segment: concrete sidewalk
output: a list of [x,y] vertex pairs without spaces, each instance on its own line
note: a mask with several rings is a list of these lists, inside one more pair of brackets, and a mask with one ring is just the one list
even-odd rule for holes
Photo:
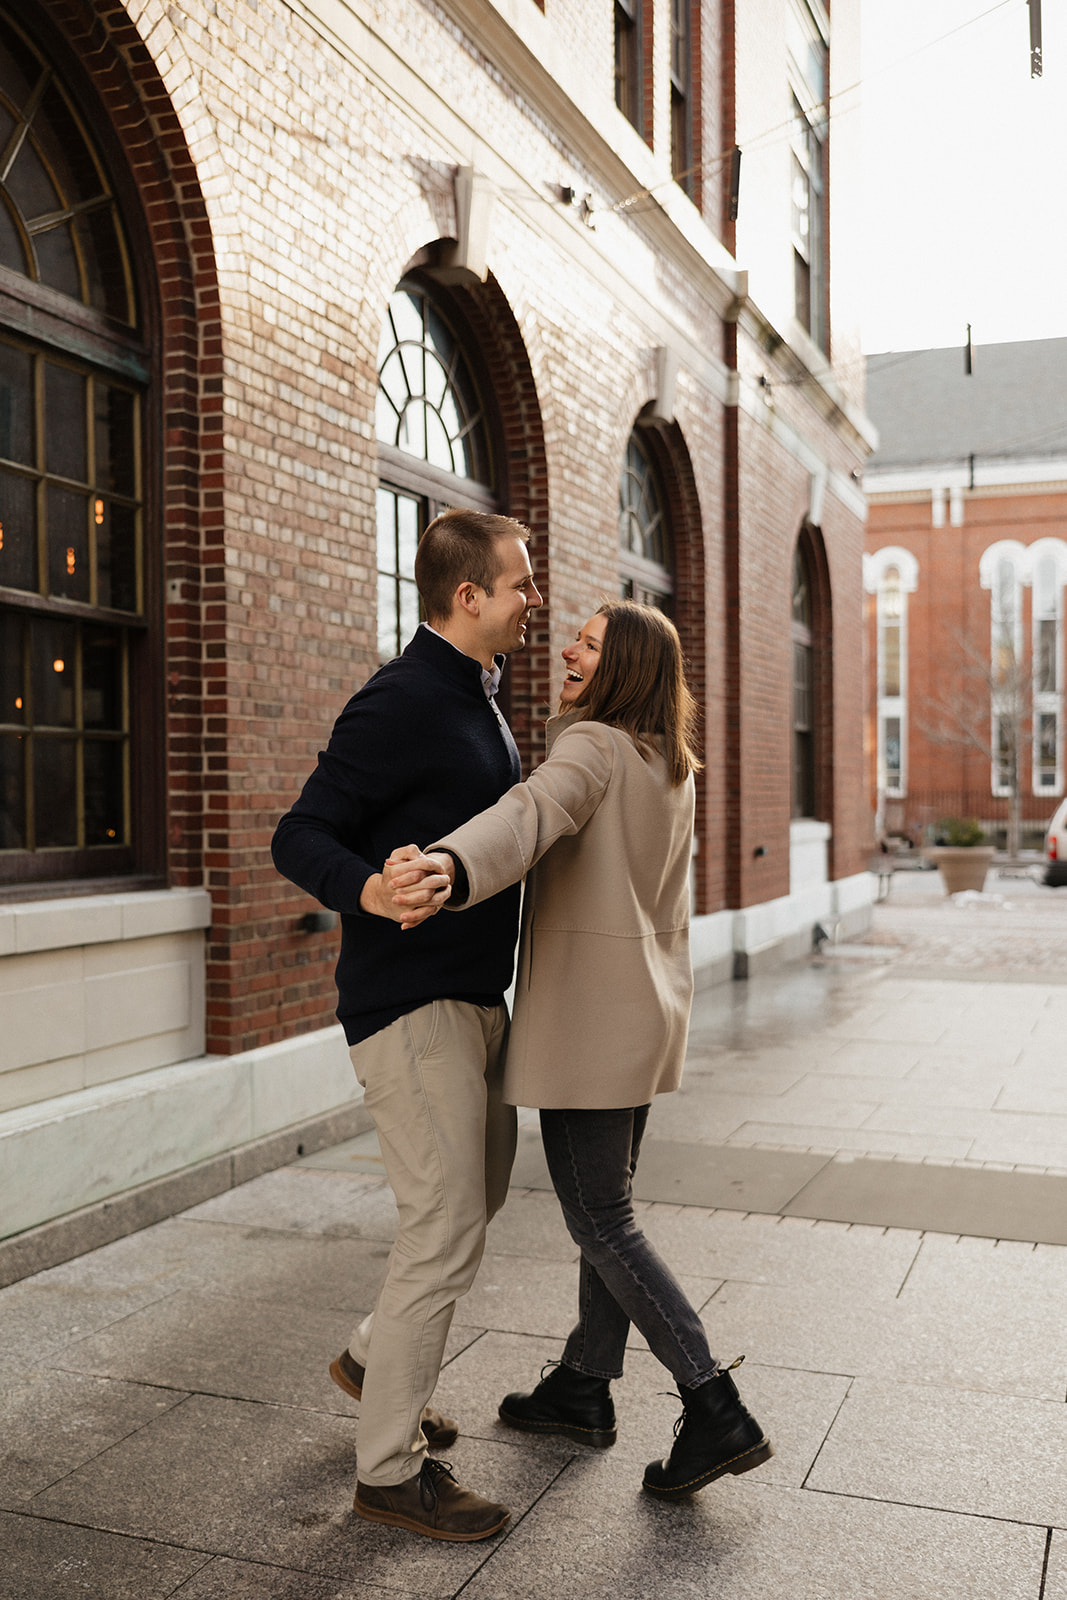
[[464,1600],[631,1600],[930,1600],[974,1594],[996,1600],[1067,1600],[1067,1248],[1067,1170],[1067,893],[994,880],[984,901],[951,906],[918,874],[895,883],[868,944],[698,998],[684,1090],[656,1103],[637,1181],[645,1225],[700,1307],[716,1354],[748,1357],[737,1379],[778,1450],[769,1465],[674,1506],[651,1501],[639,1491],[643,1464],[668,1450],[678,1405],[667,1376],[637,1337],[616,1397],[620,1442],[604,1453],[510,1432],[496,1421],[497,1400],[559,1354],[574,1311],[577,1258],[546,1186],[533,1119],[525,1117],[515,1191],[496,1222],[478,1284],[459,1307],[436,1400],[464,1429],[450,1456],[459,1478],[513,1506],[508,1533],[481,1545],[445,1545],[361,1522],[351,1513],[358,1408],[328,1381],[327,1365],[373,1300],[393,1229],[393,1207],[368,1136],[267,1175],[177,1217],[0,1291],[3,1459],[0,1475],[0,1600],[233,1600],[377,1600],[464,1595]]

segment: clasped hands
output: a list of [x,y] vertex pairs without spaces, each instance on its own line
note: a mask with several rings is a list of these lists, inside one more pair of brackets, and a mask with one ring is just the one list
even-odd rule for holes
[[423,853],[417,845],[393,848],[381,871],[365,885],[362,901],[364,909],[399,922],[402,930],[414,928],[441,909],[451,894],[455,876],[455,862],[448,852]]

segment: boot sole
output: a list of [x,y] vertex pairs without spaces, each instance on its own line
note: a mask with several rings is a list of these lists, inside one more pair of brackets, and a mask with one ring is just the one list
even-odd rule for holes
[[333,1382],[355,1400],[361,1400],[362,1394],[362,1388],[351,1382],[345,1374],[340,1364],[339,1358],[332,1361],[329,1367],[329,1374]]
[[615,1445],[617,1438],[617,1429],[593,1429],[563,1422],[540,1422],[519,1418],[508,1413],[502,1407],[498,1409],[498,1418],[508,1426],[518,1430],[534,1433],[548,1433],[560,1435],[595,1449],[603,1449]]
[[475,1542],[488,1538],[501,1531],[510,1518],[510,1512],[506,1512],[498,1522],[486,1529],[470,1532],[455,1532],[434,1528],[412,1518],[382,1510],[362,1506],[357,1496],[354,1502],[354,1512],[365,1520],[400,1528],[434,1539],[451,1542]]
[[775,1454],[772,1444],[766,1439],[752,1449],[680,1485],[668,1486],[658,1486],[645,1479],[642,1486],[647,1493],[666,1499],[680,1498],[693,1494],[711,1482],[725,1475],[740,1475],[765,1463]]

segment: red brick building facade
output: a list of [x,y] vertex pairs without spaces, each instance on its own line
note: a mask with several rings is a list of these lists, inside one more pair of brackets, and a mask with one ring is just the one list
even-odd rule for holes
[[[602,595],[625,591],[663,603],[678,619],[705,722],[694,876],[694,961],[707,982],[810,947],[813,922],[864,923],[871,826],[862,785],[860,638],[863,501],[856,482],[869,448],[847,231],[856,193],[852,124],[835,113],[857,76],[856,5],[779,0],[584,5],[580,0],[288,0],[177,0],[0,0],[0,94],[11,135],[0,195],[0,621],[5,637],[0,715],[0,979],[11,997],[12,1053],[0,1077],[0,1136],[11,1155],[11,1231],[194,1166],[206,1174],[234,1149],[282,1160],[294,1131],[342,1127],[354,1090],[332,1012],[336,934],[304,920],[316,908],[273,872],[267,845],[344,702],[415,622],[409,563],[420,526],[446,503],[496,508],[527,523],[542,607],[528,649],[508,667],[510,716],[527,763],[536,763],[559,679],[558,651]],[[27,1202],[23,1178],[43,1165],[56,1174]],[[92,1129],[71,1157],[70,1128]]]
[[984,346],[973,352],[970,373],[962,350],[909,351],[870,358],[870,412],[881,439],[864,477],[870,505],[865,563],[867,598],[867,783],[883,832],[927,843],[945,818],[975,819],[1003,848],[1014,809],[1019,846],[1037,847],[1067,782],[1064,711],[1067,550],[1067,339]]

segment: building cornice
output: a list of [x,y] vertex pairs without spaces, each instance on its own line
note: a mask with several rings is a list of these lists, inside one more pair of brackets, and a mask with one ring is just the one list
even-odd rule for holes
[[864,488],[871,503],[927,498],[936,490],[964,490],[972,499],[1067,491],[1067,458],[1059,456],[1040,459],[985,463],[977,459],[972,467],[969,462],[933,463],[915,467],[867,467],[864,474]]

